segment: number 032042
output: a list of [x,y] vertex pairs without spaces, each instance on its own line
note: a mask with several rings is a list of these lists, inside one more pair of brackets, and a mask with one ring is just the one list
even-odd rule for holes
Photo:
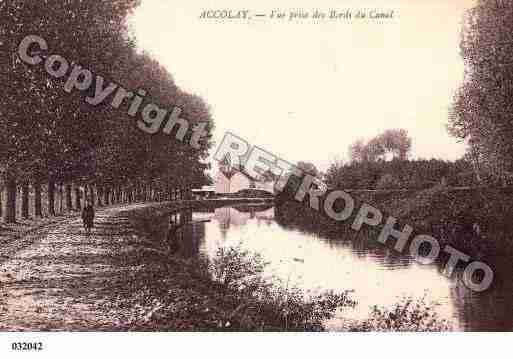
[[12,350],[21,351],[36,351],[43,350],[43,343],[39,342],[13,342],[11,345]]

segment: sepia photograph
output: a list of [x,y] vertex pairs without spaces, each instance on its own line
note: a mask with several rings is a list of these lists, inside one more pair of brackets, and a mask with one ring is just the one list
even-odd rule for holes
[[513,331],[513,6],[512,0],[217,0],[0,0],[0,356],[10,358],[24,351],[45,357],[140,356],[299,357],[346,355],[432,358],[435,350],[449,356],[478,357],[492,353],[487,348],[505,349]]

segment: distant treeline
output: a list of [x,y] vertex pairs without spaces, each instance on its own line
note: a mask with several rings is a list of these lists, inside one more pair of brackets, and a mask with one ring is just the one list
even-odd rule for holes
[[470,186],[477,185],[471,164],[464,160],[458,160],[453,162],[436,159],[426,160],[407,160],[395,158],[390,161],[381,160],[346,163],[333,163],[326,173],[326,181],[329,187],[347,189],[424,189],[440,183],[445,183],[451,186]]

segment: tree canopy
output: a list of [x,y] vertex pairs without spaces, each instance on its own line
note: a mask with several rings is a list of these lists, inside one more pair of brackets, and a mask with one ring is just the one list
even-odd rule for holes
[[[204,100],[177,87],[171,74],[153,58],[136,47],[136,40],[129,32],[127,18],[139,4],[139,0],[44,0],[40,1],[7,0],[0,2],[0,45],[5,56],[0,57],[0,80],[3,85],[3,95],[0,99],[0,167],[4,181],[15,187],[17,182],[48,183],[72,183],[99,187],[134,186],[144,183],[163,188],[167,186],[182,187],[205,184],[210,180],[205,171],[208,167],[206,160],[211,143],[213,124],[209,107]],[[139,129],[135,119],[127,113],[128,105],[124,104],[117,108],[111,106],[113,94],[106,102],[93,106],[83,100],[94,94],[97,76],[86,91],[64,91],[63,86],[73,66],[78,64],[103,78],[105,82],[113,82],[130,91],[144,90],[147,94],[142,105],[152,103],[169,110],[177,105],[181,110],[181,116],[191,124],[206,123],[204,136],[198,148],[190,146],[191,131],[187,132],[183,141],[177,141],[172,134],[159,132],[152,135]],[[59,54],[70,62],[67,75],[60,78],[49,76],[44,65],[31,66],[22,61],[18,54],[18,45],[28,35],[36,35],[48,41],[49,54]]]
[[478,177],[494,182],[506,183],[511,180],[513,173],[513,97],[513,2],[497,0],[479,0],[476,7],[468,11],[464,20],[461,42],[461,53],[466,67],[464,81],[454,98],[449,125],[449,132],[459,138],[466,140],[469,146],[469,158],[473,161]]
[[358,162],[373,162],[379,159],[385,159],[389,155],[393,158],[397,158],[402,160],[406,160],[411,149],[411,140],[407,133],[407,131],[403,129],[390,129],[385,131],[381,134],[373,138],[367,142],[361,139],[354,142],[349,149],[349,156],[351,161]]

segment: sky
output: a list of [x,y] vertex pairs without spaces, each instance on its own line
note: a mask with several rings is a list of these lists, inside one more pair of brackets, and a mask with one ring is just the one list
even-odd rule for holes
[[[140,47],[153,55],[172,75],[180,89],[202,96],[211,107],[216,128],[214,136],[218,144],[227,130],[289,162],[310,161],[323,171],[335,160],[347,160],[348,146],[359,138],[369,139],[390,128],[405,128],[412,139],[412,158],[427,158],[458,159],[464,152],[464,145],[448,135],[445,127],[453,95],[463,80],[464,67],[458,50],[463,12],[474,5],[474,0],[358,0],[320,0],[316,1],[294,0],[220,0],[212,1],[162,0],[144,0],[131,19],[131,25]],[[352,20],[279,20],[262,17],[245,20],[200,19],[201,11],[214,9],[238,11],[249,10],[249,14],[269,14],[274,10],[286,13],[299,10],[310,13],[315,9],[328,13],[332,10],[353,12]],[[385,20],[354,19],[357,10],[369,12],[374,9],[384,12],[394,10],[394,18]]]

